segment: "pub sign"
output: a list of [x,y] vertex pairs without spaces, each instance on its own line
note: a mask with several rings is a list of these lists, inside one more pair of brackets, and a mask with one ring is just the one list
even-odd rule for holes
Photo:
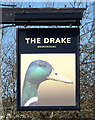
[[24,29],[17,29],[17,91],[17,97],[18,103],[17,101],[18,110],[51,110],[72,109],[79,109],[79,28],[28,28]]

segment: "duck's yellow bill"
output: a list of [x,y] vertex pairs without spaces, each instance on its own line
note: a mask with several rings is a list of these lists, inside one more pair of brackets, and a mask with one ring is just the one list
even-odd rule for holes
[[69,78],[66,78],[60,75],[54,70],[53,69],[51,73],[47,78],[48,80],[52,80],[62,82],[66,83],[73,84],[73,81],[68,79]]

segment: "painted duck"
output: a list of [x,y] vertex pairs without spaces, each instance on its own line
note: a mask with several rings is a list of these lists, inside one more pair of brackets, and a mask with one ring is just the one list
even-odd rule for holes
[[37,60],[35,61],[34,61],[30,64],[28,68],[25,76],[24,83],[22,91],[21,105],[24,106],[34,106],[38,105],[36,106],[40,105],[38,103],[37,90],[41,82],[45,81],[46,80],[51,80],[63,82],[72,84],[73,83],[72,81],[68,79],[63,77],[57,73],[54,69],[48,62],[41,60]]

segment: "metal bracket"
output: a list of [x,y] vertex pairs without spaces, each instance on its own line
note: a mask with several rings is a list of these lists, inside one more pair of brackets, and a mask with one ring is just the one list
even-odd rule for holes
[[83,14],[83,10],[84,12],[85,8],[59,8],[61,9],[53,8],[0,8],[0,10],[2,13],[2,20],[0,20],[0,23],[5,24],[9,24],[24,25],[24,24],[29,25],[61,25],[70,26],[68,25],[72,24],[72,26],[79,26],[80,24],[80,19],[81,21]]

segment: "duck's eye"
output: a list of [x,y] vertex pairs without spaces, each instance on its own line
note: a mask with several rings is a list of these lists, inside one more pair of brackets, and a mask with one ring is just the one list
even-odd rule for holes
[[57,75],[57,73],[54,74]]

